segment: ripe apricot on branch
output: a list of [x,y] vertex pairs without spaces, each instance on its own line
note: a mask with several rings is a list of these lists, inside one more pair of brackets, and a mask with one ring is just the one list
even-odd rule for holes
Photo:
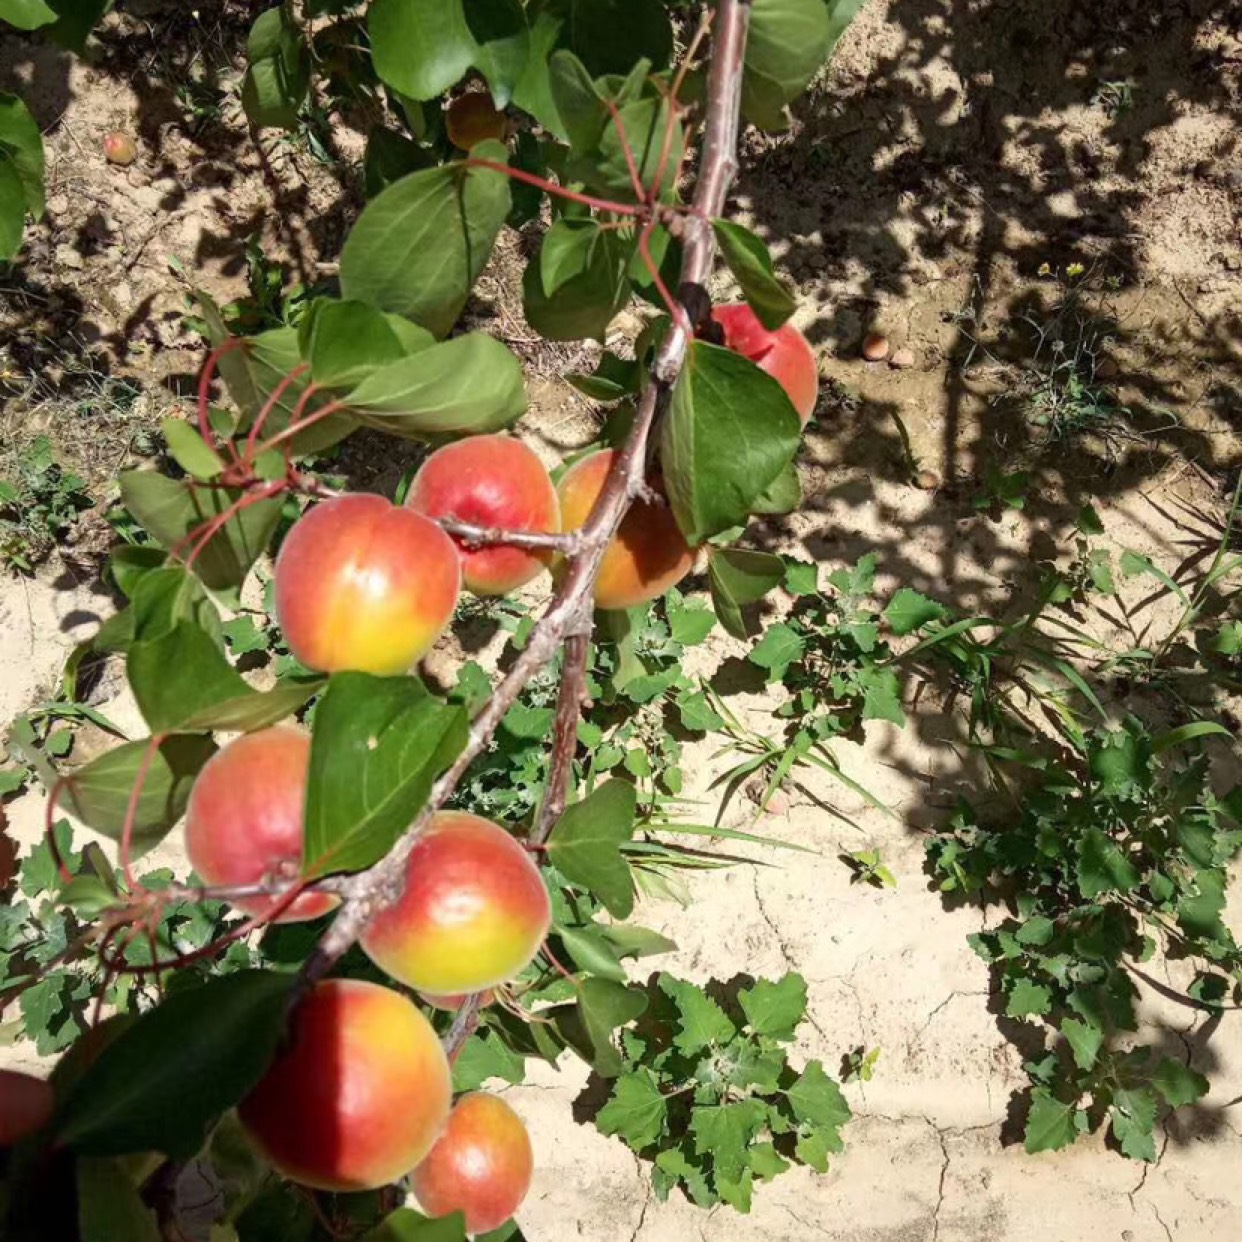
[[[675,521],[671,508],[656,501],[639,498],[634,502],[605,552],[595,586],[594,603],[604,610],[628,609],[658,597],[680,581],[691,569],[694,557]],[[603,488],[616,456],[615,450],[600,450],[575,463],[563,476],[558,484],[563,527],[568,532],[584,525]]]
[[383,971],[409,987],[437,996],[479,992],[498,985],[521,971],[536,955],[550,927],[551,911],[547,889],[529,853],[505,830],[485,818],[462,812],[439,812],[419,837],[409,856],[402,896],[372,918],[359,940],[363,949]]
[[726,347],[748,358],[782,385],[805,426],[813,413],[818,397],[818,368],[811,346],[802,333],[788,321],[774,332],[765,328],[748,304],[739,303],[718,306],[713,309],[713,318],[724,332]]
[[[526,532],[557,533],[560,526],[560,503],[547,471],[535,453],[520,441],[501,435],[478,435],[444,446],[432,454],[418,470],[405,503],[409,507],[432,518],[448,518],[478,526]],[[461,554],[464,586],[477,595],[503,595],[515,590],[535,578],[551,560],[551,553],[506,546],[471,548],[455,538]]]
[[51,1119],[54,1107],[54,1095],[52,1086],[44,1080],[18,1071],[0,1070],[0,1148],[11,1146],[46,1126]]
[[502,1098],[480,1091],[461,1098],[451,1112],[445,1132],[412,1175],[412,1188],[419,1203],[429,1216],[440,1217],[455,1211],[464,1212],[466,1233],[474,1235],[496,1230],[515,1214],[529,1190],[533,1169],[533,1153],[528,1131],[519,1116]]
[[318,984],[292,1014],[289,1044],[237,1111],[254,1144],[284,1177],[318,1189],[342,1192],[376,1189],[399,1179],[424,1158],[445,1127],[451,1103],[451,1073],[444,1050],[432,1026],[412,1002],[388,988],[358,980],[333,979]]
[[[295,879],[300,873],[304,841],[303,819],[311,740],[305,732],[289,726],[278,726],[240,737],[213,756],[198,775],[190,795],[186,820],[186,846],[191,864],[204,883],[211,886],[242,886],[277,878]],[[302,921],[323,915],[337,903],[330,894],[306,892],[275,917],[274,922]],[[266,917],[278,900],[269,896],[235,897],[230,903],[254,917]]]
[[339,497],[311,508],[289,532],[275,565],[276,613],[291,652],[306,667],[323,672],[354,670],[382,676],[401,674],[426,653],[448,625],[461,590],[460,558],[451,539],[430,519],[376,495],[354,494]]
[[505,141],[509,127],[504,113],[496,109],[489,95],[479,92],[470,92],[455,99],[447,106],[445,117],[446,129],[450,142],[460,150],[468,151],[480,142],[487,140]]

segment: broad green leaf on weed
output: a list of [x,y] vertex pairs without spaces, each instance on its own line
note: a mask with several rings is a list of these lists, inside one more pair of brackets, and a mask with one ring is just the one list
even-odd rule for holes
[[931,621],[943,619],[948,611],[940,604],[909,588],[900,588],[892,598],[882,614],[894,633],[900,637],[913,633]]
[[785,557],[785,566],[784,587],[793,596],[812,596],[819,594],[818,581],[819,565],[814,562],[803,562]]
[[1191,600],[1183,588],[1163,570],[1154,564],[1147,556],[1128,550],[1122,553],[1119,564],[1122,572],[1128,576],[1146,575],[1155,578],[1178,598],[1184,606],[1190,607]]
[[83,1158],[77,1162],[75,1172],[79,1227],[79,1242],[160,1242],[162,1235],[154,1213],[143,1201],[138,1189],[122,1164],[110,1158]]
[[714,627],[716,619],[714,612],[710,609],[698,604],[682,604],[674,608],[666,599],[666,604],[671,637],[673,641],[687,647],[695,646],[703,642]]
[[805,650],[805,638],[796,630],[785,622],[768,627],[759,643],[747,654],[750,661],[769,671],[769,680],[778,681],[783,679],[789,666],[801,660]]
[[774,332],[788,319],[795,307],[795,301],[787,286],[776,276],[771,256],[766,245],[758,235],[741,225],[727,220],[715,219],[712,225],[722,256],[736,278],[744,296],[765,328]]
[[791,1166],[778,1152],[773,1143],[759,1143],[752,1146],[749,1151],[749,1163],[755,1177],[765,1180],[769,1180],[788,1170]]
[[1075,521],[1075,526],[1082,534],[1090,536],[1099,536],[1105,533],[1103,524],[1095,507],[1091,503],[1086,503],[1081,506]]
[[752,1030],[758,1034],[779,1040],[791,1040],[798,1025],[805,1016],[807,1000],[807,987],[805,979],[798,973],[789,973],[775,981],[760,979],[751,988],[739,990],[738,999]]
[[1209,1083],[1206,1077],[1179,1061],[1169,1057],[1162,1057],[1152,1075],[1151,1082],[1170,1108],[1175,1109],[1196,1102],[1208,1093]]
[[900,726],[904,725],[906,719],[901,703],[901,686],[896,674],[891,668],[863,664],[856,669],[855,678],[864,693],[862,716],[863,720],[885,720]]
[[735,1102],[693,1107],[689,1128],[698,1154],[710,1156],[714,1163],[718,1190],[720,1177],[732,1181],[740,1179],[747,1162],[747,1148],[763,1127],[767,1117],[766,1106],[756,1098]]
[[464,709],[440,701],[415,677],[380,678],[361,673],[347,672],[334,675],[316,709],[307,789],[304,872],[308,877],[364,868],[382,857],[422,810],[433,780],[450,764],[465,744],[468,726]]
[[65,807],[89,827],[115,841],[120,841],[140,769],[146,764],[146,773],[135,809],[130,840],[131,854],[135,859],[162,841],[184,813],[190,791],[199,771],[217,750],[209,736],[182,735],[167,738],[147,763],[150,746],[147,740],[130,742],[110,750],[66,776],[62,796]]
[[851,1110],[835,1081],[825,1073],[820,1062],[815,1060],[808,1063],[800,1076],[786,1091],[786,1096],[798,1120],[816,1126],[836,1128],[846,1123],[852,1115]]
[[1117,891],[1128,892],[1138,885],[1142,876],[1116,844],[1098,828],[1090,827],[1081,836],[1078,847],[1077,880],[1084,897],[1091,899],[1103,893]]
[[1060,1024],[1061,1031],[1069,1044],[1078,1068],[1085,1071],[1093,1068],[1104,1041],[1104,1033],[1099,1027],[1075,1018],[1066,1017]]
[[682,693],[676,700],[682,726],[690,731],[709,733],[721,730],[724,722],[708,701],[703,690],[688,694]]
[[679,527],[692,546],[746,520],[754,502],[791,461],[800,443],[801,421],[780,384],[753,363],[728,350],[699,340],[691,344],[662,426],[660,457],[666,490]]
[[515,1084],[523,1082],[525,1077],[525,1059],[511,1049],[496,1033],[489,1029],[471,1036],[462,1047],[452,1067],[454,1093],[474,1091],[493,1080],[501,1080]]
[[189,1159],[200,1149],[210,1125],[254,1086],[274,1055],[284,1032],[289,993],[297,978],[292,974],[247,970],[175,990],[109,1044],[68,1095],[54,1122],[56,1141],[84,1155],[112,1155],[155,1150],[177,1159]]
[[46,832],[31,848],[31,852],[21,860],[19,874],[21,891],[28,897],[34,897],[41,893],[58,891],[61,884],[61,877],[55,856],[58,852],[70,872],[76,871],[80,857],[72,849],[73,828],[68,820],[61,818],[54,823],[51,834],[56,848],[54,853]]
[[1157,1102],[1155,1093],[1145,1089],[1117,1090],[1114,1094],[1110,1112],[1112,1131],[1124,1155],[1130,1158],[1150,1162],[1157,1160],[1154,1133]]
[[1055,921],[1043,915],[1033,915],[1025,921],[1017,931],[1015,936],[1019,944],[1030,946],[1042,946],[1047,944],[1052,938],[1055,931]]
[[[656,1171],[665,1174],[673,1185],[683,1182],[692,1201],[700,1207],[707,1207],[716,1201],[702,1167],[691,1162],[682,1148],[666,1148],[658,1153],[655,1158]],[[659,1185],[653,1177],[653,1182],[657,1187],[657,1195],[662,1201],[667,1198],[667,1188],[661,1197]]]
[[1006,1016],[1019,1018],[1043,1015],[1050,1012],[1052,1003],[1052,994],[1050,989],[1025,977],[1018,977],[1008,991],[1006,1007]]
[[[346,241],[340,258],[341,295],[412,319],[439,338],[445,336],[456,321],[470,291],[489,256],[496,237],[511,207],[507,176],[460,161],[412,174],[380,193],[364,209]],[[478,143],[470,156],[507,164],[508,151],[500,142]]]
[[262,12],[252,25],[248,38],[248,67],[242,88],[242,103],[248,119],[256,126],[292,129],[297,125],[299,108],[306,99],[310,83],[310,54],[300,29],[282,5]]
[[[752,1170],[747,1166],[737,1178],[728,1177],[717,1166],[714,1181],[718,1192],[722,1200],[740,1213],[747,1214],[751,1211],[754,1175]],[[751,1158],[749,1149],[747,1159]]]
[[655,1076],[645,1067],[636,1071],[624,1074],[614,1082],[611,1097],[596,1116],[596,1126],[605,1135],[618,1135],[636,1152],[655,1144],[666,1130],[668,1107]]
[[1223,928],[1221,916],[1226,904],[1227,873],[1220,869],[1203,869],[1195,873],[1193,879],[1184,891],[1177,908],[1177,920],[1182,929],[1190,934],[1212,940],[1220,938]]
[[433,345],[370,372],[346,397],[351,415],[359,421],[391,434],[420,440],[432,435],[472,434],[499,430],[516,420],[527,408],[527,396],[519,361],[505,345],[486,333],[469,333]]
[[829,1155],[841,1152],[844,1146],[835,1126],[813,1126],[800,1132],[795,1145],[796,1158],[821,1174],[827,1173],[829,1165]]
[[729,1043],[737,1035],[737,1028],[717,1003],[698,986],[667,974],[660,974],[658,986],[676,1005],[680,1018],[680,1030],[673,1040],[674,1046],[683,1053],[690,1054]]
[[829,583],[834,589],[848,600],[859,600],[872,594],[874,590],[874,583],[878,559],[876,553],[869,553],[859,558],[854,566],[835,570],[829,574]]
[[754,0],[745,57],[742,97],[742,110],[745,117],[762,129],[779,130],[786,128],[785,106],[800,95],[827,58],[833,36],[829,23],[829,12],[823,0]]
[[1086,1128],[1086,1117],[1076,1105],[1065,1103],[1058,1099],[1046,1087],[1037,1087],[1031,1091],[1031,1104],[1026,1127],[1024,1144],[1026,1152],[1034,1154],[1044,1151],[1063,1149],[1073,1143]]
[[632,957],[637,958],[668,953],[675,950],[677,946],[675,942],[667,937],[648,928],[626,924],[613,924],[599,927],[600,934],[613,945],[621,958]]
[[779,585],[784,575],[784,565],[780,558],[770,554],[735,548],[712,548],[709,558],[709,587],[716,616],[727,633],[736,638],[745,639],[748,634],[743,608],[763,598]]
[[[252,565],[266,549],[280,519],[282,504],[280,498],[266,498],[235,509],[244,494],[237,490],[200,487],[190,480],[178,480],[150,471],[124,471],[119,477],[122,504],[164,548],[175,549],[184,561],[193,555],[193,571],[211,590],[235,594]],[[201,547],[200,533],[232,511],[230,515]]]
[[621,780],[610,780],[585,799],[568,807],[557,822],[549,838],[547,849],[549,859],[568,880],[581,885],[596,895],[615,918],[627,919],[633,908],[633,885],[629,865],[620,852],[620,846],[632,838],[635,820],[636,794],[633,785]]

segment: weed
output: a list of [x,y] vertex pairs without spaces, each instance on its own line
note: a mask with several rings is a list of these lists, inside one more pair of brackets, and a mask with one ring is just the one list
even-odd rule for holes
[[0,560],[12,568],[29,573],[44,559],[71,528],[79,514],[94,505],[84,480],[63,468],[55,459],[51,439],[40,435],[29,444],[18,459],[13,474],[0,481]]

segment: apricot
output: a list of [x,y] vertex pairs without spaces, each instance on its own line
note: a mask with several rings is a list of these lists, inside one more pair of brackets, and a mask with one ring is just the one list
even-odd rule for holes
[[0,1148],[10,1146],[44,1128],[50,1122],[54,1109],[54,1091],[50,1083],[38,1077],[12,1070],[0,1070]]
[[361,947],[385,973],[414,989],[437,996],[472,993],[494,987],[520,972],[537,954],[551,923],[550,899],[537,867],[523,846],[501,827],[477,815],[449,811],[436,814],[414,845],[407,864],[404,890],[397,900],[374,916],[360,938]]
[[[605,552],[595,586],[594,600],[597,607],[607,610],[629,609],[658,597],[682,579],[691,569],[694,557],[668,505],[640,498],[633,504]],[[615,450],[601,450],[576,462],[563,476],[558,484],[563,528],[569,532],[584,525],[603,488],[616,456]]]
[[805,426],[813,413],[818,397],[818,367],[810,344],[798,329],[787,322],[774,332],[766,329],[748,304],[739,303],[718,306],[713,309],[713,318],[723,331],[726,347],[748,358],[782,385]]
[[465,1231],[472,1236],[497,1229],[514,1216],[529,1190],[533,1171],[533,1150],[526,1127],[518,1115],[502,1098],[480,1091],[462,1097],[451,1111],[445,1132],[411,1176],[412,1190],[427,1215],[437,1218],[459,1210],[465,1215]]
[[[480,526],[519,531],[557,533],[560,528],[560,505],[548,472],[534,452],[519,441],[502,435],[480,435],[446,445],[432,454],[419,469],[405,502],[408,507],[431,518],[448,518]],[[461,555],[464,586],[477,595],[505,595],[533,580],[550,562],[552,553],[502,546],[470,548],[462,540],[454,539]]]
[[451,1073],[445,1052],[431,1024],[410,1000],[381,985],[350,979],[333,979],[317,984],[291,1015],[290,1043],[238,1108],[239,1118],[254,1144],[279,1173],[297,1183],[339,1193],[375,1189],[400,1179],[425,1157],[446,1126],[451,1104]]
[[103,147],[106,160],[110,163],[123,167],[133,164],[137,156],[137,147],[132,137],[123,131],[111,131],[103,137]]
[[505,141],[508,131],[507,120],[503,112],[496,109],[490,97],[482,92],[471,92],[454,99],[448,106],[445,117],[446,129],[450,142],[459,149],[468,151],[480,142],[487,140]]
[[[301,730],[285,725],[239,737],[214,755],[198,775],[189,798],[186,821],[186,848],[192,866],[207,886],[234,886],[256,884],[268,879],[295,879],[300,875],[303,856],[305,791],[309,767],[311,738]],[[319,918],[337,903],[332,895],[306,892],[272,920],[279,923]],[[231,904],[253,917],[267,917],[278,901],[273,897],[257,896],[232,899]]]
[[430,519],[376,495],[351,494],[314,506],[296,523],[286,538],[275,566],[276,614],[291,652],[304,666],[322,672],[353,670],[384,676],[401,674],[426,653],[449,624],[461,590],[461,562],[452,540]]

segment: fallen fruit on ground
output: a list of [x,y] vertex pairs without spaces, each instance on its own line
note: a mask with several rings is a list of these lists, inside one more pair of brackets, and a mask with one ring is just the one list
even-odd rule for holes
[[445,1132],[412,1175],[412,1188],[419,1203],[428,1216],[439,1217],[457,1211],[464,1213],[466,1232],[472,1235],[496,1230],[515,1214],[529,1190],[533,1169],[533,1153],[529,1135],[520,1117],[503,1099],[480,1091],[461,1098],[451,1112]]
[[50,1120],[54,1109],[53,1087],[43,1079],[18,1071],[0,1070],[0,1148],[11,1146],[46,1126]]
[[805,426],[814,411],[818,396],[818,368],[814,353],[804,335],[788,321],[775,331],[766,329],[748,304],[740,303],[716,306],[711,315],[724,333],[726,347],[748,358],[782,385]]
[[350,494],[314,506],[294,525],[281,548],[275,571],[277,617],[291,652],[305,667],[322,672],[353,670],[385,676],[402,674],[429,650],[450,622],[462,586],[460,560],[453,541],[430,519],[376,495]]
[[[417,472],[405,502],[408,507],[431,518],[449,518],[478,526],[529,532],[557,533],[561,527],[558,496],[545,467],[532,450],[514,438],[498,435],[479,435],[444,446],[432,454]],[[464,586],[477,595],[504,595],[533,580],[553,559],[550,551],[531,551],[509,546],[471,547],[455,536],[454,541],[461,554]]]
[[478,143],[487,140],[504,141],[507,134],[507,122],[505,114],[496,109],[489,95],[481,92],[471,92],[454,99],[447,107],[445,117],[446,129],[450,142],[461,150],[468,151]]
[[[594,601],[598,608],[609,610],[628,609],[656,598],[678,583],[692,568],[694,556],[679,528],[670,507],[661,500],[638,499],[634,502],[605,552],[595,586]],[[580,460],[567,471],[558,483],[563,528],[569,532],[584,525],[604,486],[617,452],[603,449]]]
[[243,1125],[258,1149],[282,1175],[311,1188],[341,1192],[375,1189],[400,1179],[425,1157],[447,1123],[451,1101],[451,1071],[440,1041],[430,1023],[412,1002],[391,989],[359,980],[333,979],[318,984],[291,1015],[289,1045],[237,1110]]
[[122,131],[112,131],[105,135],[103,142],[103,146],[106,159],[111,163],[123,167],[131,165],[137,157],[137,149],[132,137]]
[[[311,746],[311,737],[299,728],[279,726],[239,737],[214,755],[201,770],[191,792],[186,815],[186,848],[192,867],[206,885],[230,887],[257,884],[270,879],[295,879],[300,875],[304,844],[304,807]],[[306,892],[272,919],[276,922],[294,922],[320,917],[337,903],[330,894]],[[231,897],[230,903],[253,917],[268,917],[279,899],[267,896]]]
[[508,832],[485,818],[462,812],[439,812],[415,843],[408,860],[402,897],[373,917],[360,938],[361,947],[386,974],[414,989],[437,996],[467,994],[492,988],[517,974],[534,958],[547,934],[552,914],[545,884],[529,853]]

